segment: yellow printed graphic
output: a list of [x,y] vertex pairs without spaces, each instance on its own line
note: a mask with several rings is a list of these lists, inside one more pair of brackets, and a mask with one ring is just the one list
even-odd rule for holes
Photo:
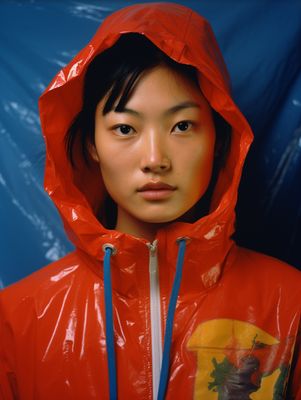
[[277,369],[269,376],[263,378],[261,382],[261,385],[260,390],[250,395],[250,398],[253,400],[272,399],[273,397],[273,393],[275,385],[280,374],[280,370],[278,369]]
[[272,399],[276,393],[283,393],[292,350],[291,342],[287,341],[283,344],[278,340],[253,324],[242,321],[227,319],[216,319],[207,321],[199,325],[188,342],[188,349],[197,353],[197,369],[194,392],[194,399],[219,400],[234,398],[249,399],[253,400]]

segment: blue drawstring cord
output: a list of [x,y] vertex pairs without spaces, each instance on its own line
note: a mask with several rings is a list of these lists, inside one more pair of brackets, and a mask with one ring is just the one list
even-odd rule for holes
[[[174,318],[177,300],[181,282],[184,258],[186,247],[186,239],[179,239],[179,248],[175,276],[169,303],[164,340],[163,355],[158,393],[158,400],[164,400],[166,390],[168,381],[171,344]],[[105,307],[106,331],[106,336],[108,359],[109,381],[110,400],[117,400],[117,395],[116,361],[115,355],[114,340],[113,314],[112,293],[112,289],[110,265],[110,258],[113,252],[113,248],[108,245],[103,247],[105,252],[104,261],[104,285]]]
[[116,367],[116,363],[114,343],[114,330],[113,315],[112,292],[111,274],[110,267],[110,258],[112,254],[113,250],[110,246],[105,246],[104,249],[105,253],[104,260],[104,287],[105,309],[106,340],[107,346],[107,354],[109,378],[109,386],[110,400],[117,400],[117,388]]
[[176,306],[182,275],[183,266],[184,258],[186,247],[186,239],[179,239],[179,248],[174,281],[170,298],[167,316],[167,318],[164,339],[163,355],[158,393],[157,400],[164,400],[166,390],[168,381],[169,372],[169,368],[170,354],[172,338],[173,324]]

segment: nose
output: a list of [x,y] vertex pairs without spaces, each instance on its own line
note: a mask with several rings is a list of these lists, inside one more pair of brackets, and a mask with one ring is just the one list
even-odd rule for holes
[[160,174],[168,171],[171,167],[171,162],[170,158],[167,153],[167,147],[165,142],[162,138],[159,132],[151,132],[146,134],[142,141],[142,145],[141,170],[144,172],[151,172]]

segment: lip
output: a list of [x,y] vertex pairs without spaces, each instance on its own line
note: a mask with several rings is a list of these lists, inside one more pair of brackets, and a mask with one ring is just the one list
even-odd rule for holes
[[138,192],[148,191],[151,190],[174,190],[177,188],[175,187],[163,182],[148,182],[148,183],[138,188]]
[[174,191],[176,190],[176,187],[163,182],[150,182],[142,186],[137,190],[144,199],[149,200],[162,200],[167,198],[171,196]]

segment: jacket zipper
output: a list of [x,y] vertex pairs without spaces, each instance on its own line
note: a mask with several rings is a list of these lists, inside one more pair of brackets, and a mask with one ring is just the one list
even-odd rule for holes
[[159,280],[158,262],[157,251],[157,239],[153,243],[148,243],[149,253],[149,263],[150,285],[150,304],[151,326],[151,334],[152,356],[152,380],[153,396],[153,400],[156,400],[158,393],[158,391],[160,376],[162,360],[162,337],[161,314],[160,289]]

